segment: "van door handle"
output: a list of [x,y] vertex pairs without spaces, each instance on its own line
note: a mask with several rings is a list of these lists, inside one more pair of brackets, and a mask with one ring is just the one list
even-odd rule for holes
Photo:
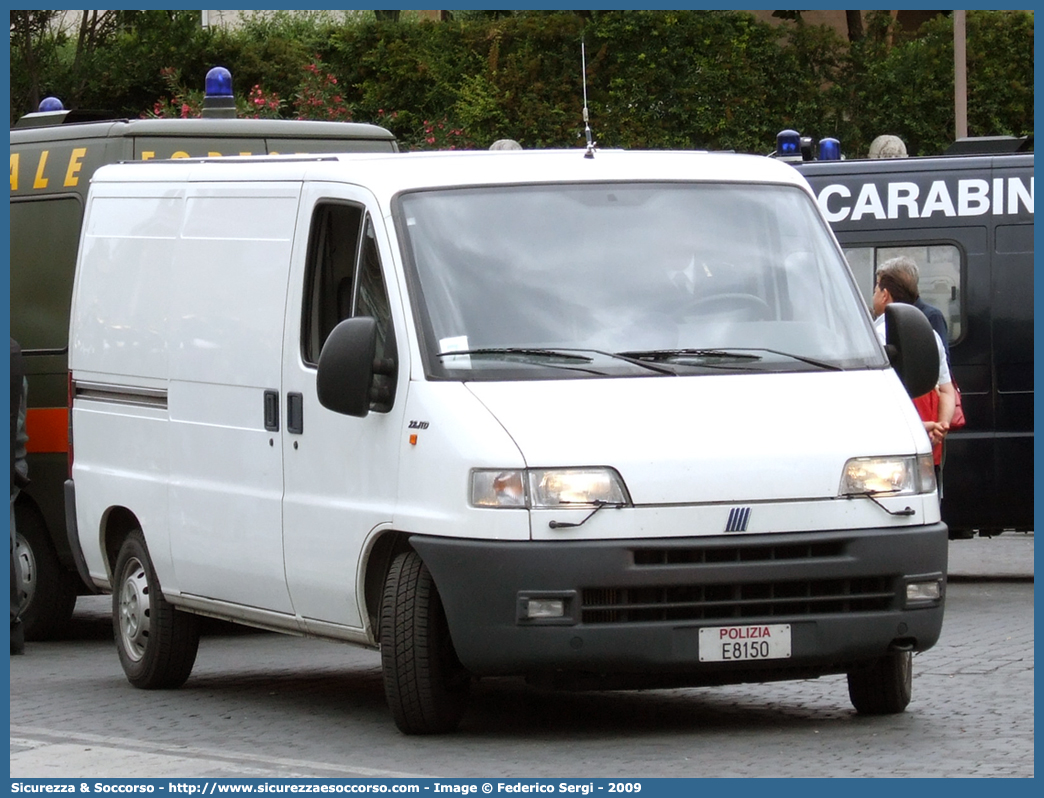
[[292,434],[303,434],[303,395],[300,393],[288,393],[287,397],[288,401],[288,411],[287,430]]
[[273,432],[279,431],[279,392],[274,390],[264,390],[264,426],[266,431]]

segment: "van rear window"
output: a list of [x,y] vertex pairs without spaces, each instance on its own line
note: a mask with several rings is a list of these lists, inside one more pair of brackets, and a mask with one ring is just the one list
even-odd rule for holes
[[21,201],[13,199],[10,205],[11,261],[11,296],[18,299],[11,304],[11,326],[24,352],[61,352],[67,348],[72,285],[83,209],[81,200],[73,195]]

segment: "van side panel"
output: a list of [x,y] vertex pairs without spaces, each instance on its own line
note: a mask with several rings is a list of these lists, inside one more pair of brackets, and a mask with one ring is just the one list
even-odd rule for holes
[[262,155],[267,153],[264,140],[260,138],[200,138],[145,136],[136,136],[130,139],[133,143],[135,160],[155,160],[248,155]]
[[992,327],[997,390],[995,462],[994,469],[997,476],[995,497],[999,527],[1033,528],[1033,480],[1034,416],[1033,309],[1034,299],[1033,224],[997,225],[993,242],[993,304]]
[[[70,362],[77,381],[76,440],[84,445],[75,462],[74,478],[90,494],[77,503],[78,526],[85,543],[102,528],[107,510],[115,506],[129,507],[141,523],[164,592],[194,594],[283,613],[292,612],[282,567],[282,449],[265,426],[265,390],[279,391],[285,298],[299,189],[297,185],[209,188],[99,184],[85,225],[73,323],[77,333]],[[105,578],[98,546],[87,544],[88,564],[94,578]]]
[[[12,200],[10,204],[10,245],[11,331],[22,347],[29,386],[27,422],[29,471],[33,475],[30,484],[19,496],[19,506],[30,503],[38,509],[48,530],[64,530],[64,504],[53,497],[67,477],[67,433],[68,429],[66,352],[71,289],[83,210],[83,199],[73,192],[38,199]],[[58,561],[68,566],[71,562],[68,542],[62,535],[53,540]]]
[[[144,529],[157,571],[166,582],[170,575],[167,512],[168,445],[166,396],[168,297],[174,258],[174,245],[183,202],[179,192],[116,185],[99,191],[85,221],[77,283],[84,287],[72,312],[74,329],[69,366],[76,371],[78,399],[72,418],[81,447],[74,463],[74,479],[85,491],[77,506],[77,523],[84,541],[100,536],[109,510],[114,507],[130,507]],[[82,545],[92,578],[104,581],[108,578],[106,565],[102,559],[103,545]]]
[[[168,319],[167,308],[174,262],[174,244],[177,237],[183,199],[179,192],[173,191],[157,196],[135,186],[107,186],[106,193],[95,198],[83,235],[80,273],[77,279],[92,288],[80,297],[74,312],[73,327],[84,340],[71,342],[73,349],[82,349],[88,341],[97,348],[90,350],[89,370],[130,378],[166,379],[168,368]],[[123,302],[111,302],[113,296],[123,297]]]
[[[28,119],[12,128],[10,138],[11,260],[12,336],[21,343],[30,387],[27,425],[32,483],[20,494],[17,508],[23,532],[35,528],[33,558],[56,566],[40,568],[37,577],[40,597],[92,592],[78,573],[66,531],[64,484],[68,476],[70,414],[67,406],[69,310],[75,259],[88,188],[95,171],[104,165],[136,160],[169,158],[177,154],[199,156],[331,151],[396,152],[397,145],[390,131],[371,125],[293,120],[228,119],[149,119],[89,121],[90,115],[79,117],[73,112],[63,116],[64,122],[33,126]],[[61,634],[73,602],[31,600],[26,614],[28,639],[43,639]]]
[[91,176],[100,166],[132,157],[130,145],[123,139],[106,137],[108,126],[103,130],[96,128],[89,134],[77,136],[59,128],[49,128],[38,131],[12,131],[10,162],[10,189],[12,198],[37,198],[55,194],[74,193],[85,198]]
[[292,610],[282,563],[282,451],[277,434],[265,429],[265,392],[281,390],[281,352],[286,294],[299,191],[297,184],[196,185],[189,187],[171,292],[170,434],[171,438],[170,504],[172,511],[172,550],[180,592],[291,614]]

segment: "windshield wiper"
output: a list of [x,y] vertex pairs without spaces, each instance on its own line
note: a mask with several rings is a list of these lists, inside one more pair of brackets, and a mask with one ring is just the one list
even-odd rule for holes
[[444,351],[438,353],[438,357],[447,357],[469,355],[490,355],[494,356],[507,355],[519,355],[543,358],[559,358],[583,362],[590,362],[594,359],[589,356],[570,351],[553,349],[520,347],[487,347],[454,351]]
[[584,365],[592,362],[593,358],[587,355],[562,350],[524,347],[487,347],[472,349],[440,352],[437,356],[443,359],[458,356],[470,356],[485,357],[547,367],[587,373],[597,376],[606,376],[604,372]]
[[844,371],[844,368],[836,364],[802,355],[771,349],[762,349],[762,351],[786,357],[815,366],[824,370]]
[[651,361],[656,362],[690,358],[759,360],[761,356],[738,350],[681,348],[679,349],[664,349],[627,351],[616,354],[621,357],[636,359],[642,361]]
[[628,353],[614,353],[592,350],[601,355],[611,358],[624,361],[657,373],[672,376],[678,376],[678,373],[673,369],[652,363],[640,358],[635,357]]
[[809,364],[824,370],[844,371],[842,367],[835,364],[802,355],[766,348],[740,348],[726,349],[700,349],[692,348],[634,351],[619,353],[623,356],[644,360],[661,361],[692,359],[721,360],[731,359],[752,361],[763,360],[762,356],[753,352],[762,352],[777,355]]
[[[653,372],[673,376],[678,374],[672,369],[643,361],[623,354],[611,353],[598,350],[579,350],[521,347],[507,347],[497,348],[489,347],[466,350],[440,352],[437,357],[444,358],[458,355],[501,356],[509,360],[512,355],[528,358],[535,358],[551,360],[560,359],[574,361],[580,363],[591,363],[594,357],[583,353],[587,352],[612,359],[621,360]],[[572,364],[556,364],[552,362],[547,365],[567,367]],[[593,371],[591,373],[602,373]]]

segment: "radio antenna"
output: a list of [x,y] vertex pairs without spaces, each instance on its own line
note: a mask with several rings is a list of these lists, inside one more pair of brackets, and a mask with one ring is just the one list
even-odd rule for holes
[[592,138],[592,132],[589,123],[589,118],[586,85],[586,61],[585,44],[582,38],[581,44],[582,50],[582,57],[583,109],[582,114],[585,128],[585,132],[587,147],[584,158],[593,158],[595,143]]

